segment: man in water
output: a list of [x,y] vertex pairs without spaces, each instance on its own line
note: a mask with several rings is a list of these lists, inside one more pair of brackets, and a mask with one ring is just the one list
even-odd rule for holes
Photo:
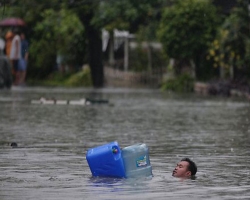
[[195,163],[191,160],[188,158],[183,158],[176,166],[174,170],[173,171],[172,176],[182,178],[190,178],[194,177],[197,171],[197,167]]

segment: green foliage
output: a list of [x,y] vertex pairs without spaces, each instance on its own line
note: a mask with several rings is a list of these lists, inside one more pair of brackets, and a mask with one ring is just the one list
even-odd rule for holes
[[90,72],[90,68],[89,67],[85,67],[84,69],[79,72],[75,74],[70,77],[69,78],[65,83],[67,84],[65,85],[74,86],[83,86],[87,87],[88,86],[92,86],[92,81]]
[[159,8],[163,0],[142,0],[138,1],[130,0],[111,0],[109,1],[104,1],[100,3],[96,11],[95,16],[92,22],[100,27],[104,28],[109,31],[111,31],[116,28],[122,30],[129,30],[133,32],[137,30],[140,23],[141,24],[146,23],[148,19],[150,19],[155,16],[155,12],[157,12],[157,8]]
[[28,76],[29,74],[32,78],[36,77],[34,78],[42,79],[46,77],[53,71],[56,64],[56,52],[54,47],[49,43],[45,40],[40,40],[40,41],[33,44],[31,42],[31,45],[29,51],[29,61]]
[[170,90],[176,92],[192,92],[194,88],[194,79],[190,76],[187,74],[183,74],[175,78],[172,78],[166,81],[162,84],[161,89],[165,91],[166,90]]
[[27,27],[24,29],[30,44],[29,55],[29,59],[28,78],[45,78],[54,70],[56,63],[56,57],[57,53],[64,56],[64,62],[71,66],[82,65],[85,61],[86,54],[84,29],[75,12],[67,10],[68,0],[20,0],[5,0],[5,8],[4,17],[20,17],[27,23]]
[[55,86],[74,87],[88,87],[92,86],[92,82],[91,78],[90,71],[89,67],[85,67],[85,68],[76,73],[65,73],[55,72],[50,74],[49,77],[45,80],[30,79],[28,82],[29,85],[51,86]]
[[130,66],[129,70],[136,72],[142,72],[147,70],[148,59],[147,58],[147,52],[140,47],[136,47],[138,48],[132,49],[131,48],[130,53],[129,68]]
[[206,59],[206,54],[205,54],[201,56],[199,61],[197,61],[199,64],[199,66],[196,66],[196,73],[197,77],[196,80],[203,82],[210,81],[212,79],[218,79],[220,74],[219,75],[219,70],[218,68],[210,67],[214,65],[213,64],[211,61]]
[[249,66],[250,62],[250,40],[249,36],[250,30],[249,23],[250,19],[248,7],[248,1],[239,1],[238,7],[235,8],[230,15],[225,21],[222,27],[218,31],[216,39],[211,43],[209,51],[206,59],[213,61],[213,67],[217,68],[218,67],[222,67],[229,70],[230,66],[234,66],[240,68],[245,66]]
[[136,36],[139,42],[140,41],[157,41],[157,32],[159,25],[158,21],[154,20],[152,20],[149,24],[144,26],[142,24],[139,28],[136,34]]
[[[129,66],[129,70],[136,72],[144,72],[148,70],[148,61],[149,63],[147,52],[148,51],[146,48],[142,48],[142,46],[138,46],[137,48],[133,49],[130,50]],[[166,64],[168,59],[165,55],[163,51],[159,50],[151,49],[152,63],[152,71],[164,68]]]
[[31,0],[5,0],[2,5],[6,7],[4,10],[4,17],[19,17],[23,19],[24,19],[27,24],[28,29],[29,27],[28,34],[29,38],[31,37],[33,33],[31,27],[33,28],[36,24],[38,22],[42,20],[42,18],[40,14],[45,10],[49,8],[58,11],[61,7],[61,3],[60,5],[61,0]]
[[[71,65],[79,65],[83,64],[83,61],[85,49],[85,42],[83,36],[84,31],[83,27],[81,23],[75,14],[68,10],[62,9],[58,12],[51,9],[46,9],[41,15],[43,20],[37,24],[34,28],[34,33],[35,37],[31,41],[30,49],[30,53],[34,62],[32,66],[34,70],[39,70],[39,74],[41,78],[50,73],[53,69],[56,64],[56,55],[58,54],[63,55],[64,59],[64,63]],[[39,40],[35,39],[39,37]]]
[[[73,0],[75,1],[61,0],[6,0],[8,7],[8,16],[14,16],[23,18],[27,23],[27,37],[30,41],[30,56],[28,72],[28,77],[46,78],[48,74],[52,72],[54,67],[57,53],[62,54],[68,64],[72,65],[81,63],[85,58],[88,53],[90,65],[95,69],[103,69],[97,64],[101,62],[102,56],[94,53],[93,49],[97,49],[96,45],[100,38],[101,28],[107,28],[108,30],[119,29],[126,29],[135,32],[141,24],[148,24],[149,21],[156,16],[160,9],[162,0],[140,0],[142,1],[126,0],[93,1]],[[69,19],[74,18],[73,15],[76,15],[83,25],[84,24],[87,37],[87,45],[93,45],[89,48],[90,52],[85,53],[85,38],[81,37],[74,37],[63,27],[68,27],[74,33],[78,28],[82,26]],[[92,61],[97,59],[97,63]]]
[[199,53],[205,50],[210,42],[213,38],[215,34],[218,22],[218,18],[215,7],[207,0],[178,0],[170,7],[166,7],[163,12],[163,13],[158,34],[159,38],[163,45],[163,47],[168,56],[173,58],[180,59],[186,58],[191,59],[195,57]]

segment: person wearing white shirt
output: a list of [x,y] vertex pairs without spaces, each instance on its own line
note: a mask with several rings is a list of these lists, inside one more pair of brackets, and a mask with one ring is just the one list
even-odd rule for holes
[[18,67],[18,63],[21,58],[21,39],[19,34],[20,34],[19,30],[15,29],[17,30],[12,31],[14,32],[14,37],[11,44],[10,59],[12,63],[13,71],[15,79],[14,81],[14,85],[18,85],[19,83],[19,76]]

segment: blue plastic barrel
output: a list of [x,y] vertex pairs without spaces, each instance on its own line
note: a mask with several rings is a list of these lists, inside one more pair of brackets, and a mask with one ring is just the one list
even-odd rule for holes
[[86,157],[88,164],[93,176],[100,176],[121,177],[125,177],[125,171],[123,161],[121,154],[121,151],[118,142],[115,141],[104,145],[89,149],[86,154]]
[[144,177],[152,176],[152,168],[150,163],[149,154],[149,150],[146,144],[134,144],[136,145],[129,146],[122,149],[122,156],[124,164],[126,176],[127,178]]

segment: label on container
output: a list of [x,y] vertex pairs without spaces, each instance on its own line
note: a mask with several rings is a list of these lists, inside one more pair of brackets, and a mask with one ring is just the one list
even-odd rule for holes
[[137,158],[136,162],[136,166],[139,167],[147,166],[147,159],[146,155],[144,156],[140,156],[142,157]]

